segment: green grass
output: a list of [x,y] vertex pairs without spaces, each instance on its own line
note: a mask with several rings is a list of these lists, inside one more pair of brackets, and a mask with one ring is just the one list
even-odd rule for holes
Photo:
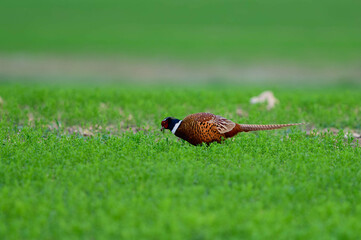
[[361,2],[353,0],[320,0],[316,1],[304,0],[300,1],[268,0],[251,1],[217,0],[208,1],[202,0],[193,1],[145,0],[132,1],[98,0],[81,0],[71,1],[67,0],[49,1],[40,0],[18,1],[4,0],[0,10],[0,52],[21,53],[55,53],[84,54],[95,53],[138,56],[166,57],[192,59],[224,58],[234,60],[279,60],[324,61],[339,62],[360,60],[361,48],[360,14]]
[[[214,85],[172,86],[87,85],[26,84],[23,80],[14,84],[0,76],[0,183],[0,239],[224,239],[357,239],[361,234],[361,200],[360,145],[351,136],[344,138],[347,130],[361,132],[361,86],[345,81],[344,85],[289,86],[229,85],[215,81]],[[361,56],[360,1],[350,0],[291,1],[279,0],[240,1],[228,0],[195,1],[143,0],[132,1],[98,0],[49,0],[16,1],[4,0],[0,8],[0,54],[107,55],[172,59],[201,60],[270,61],[275,64],[293,60],[300,64],[325,63],[346,64],[359,61]],[[215,113],[240,123],[275,123],[306,122],[318,130],[333,128],[344,130],[337,133],[307,134],[305,127],[296,127],[284,130],[242,134],[221,144],[196,147],[179,140],[168,131],[163,134],[159,131],[161,120],[168,116],[182,118],[191,113],[205,111]],[[267,111],[265,105],[249,105],[249,99],[267,89],[273,90],[280,102],[274,110]],[[236,114],[239,108],[248,113],[248,117],[241,117]]]
[[[271,88],[281,103],[274,109],[268,112],[265,105],[249,105],[249,99],[264,89],[260,87],[245,87],[215,86],[179,88],[114,86],[72,86],[64,87],[45,85],[34,86],[1,84],[0,95],[4,101],[0,109],[0,136],[2,143],[0,150],[0,239],[238,239],[243,238],[250,239],[330,238],[355,239],[361,235],[361,200],[360,189],[361,185],[360,164],[361,148],[339,134],[308,135],[300,128],[254,133],[245,133],[223,143],[197,147],[176,139],[170,132],[160,134],[160,120],[167,116],[183,117],[194,112],[209,111],[243,123],[270,123],[309,122],[319,129],[334,127],[341,129],[348,127],[360,131],[360,106],[361,92],[359,87],[299,88]],[[95,128],[96,123],[103,127],[91,137],[66,133],[69,127]],[[235,112],[239,107],[248,112],[249,117],[241,119]],[[146,129],[134,133],[128,127]],[[113,131],[107,131],[105,127],[113,125]]]

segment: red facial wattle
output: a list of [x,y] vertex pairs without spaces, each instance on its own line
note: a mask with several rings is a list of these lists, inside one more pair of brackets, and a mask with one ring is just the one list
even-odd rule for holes
[[162,127],[161,130],[168,129],[168,122],[166,121],[162,121],[161,123]]

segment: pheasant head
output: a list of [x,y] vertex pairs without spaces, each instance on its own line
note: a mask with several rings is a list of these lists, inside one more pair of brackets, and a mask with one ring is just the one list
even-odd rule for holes
[[161,127],[162,125],[161,131],[164,131],[164,129],[168,129],[174,133],[177,129],[181,122],[182,121],[173,117],[168,117],[166,118],[161,122]]

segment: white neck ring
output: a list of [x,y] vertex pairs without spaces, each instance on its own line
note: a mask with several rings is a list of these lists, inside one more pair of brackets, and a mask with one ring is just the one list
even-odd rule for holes
[[176,123],[172,130],[172,132],[174,135],[176,131],[180,125],[182,121],[181,119],[178,123]]

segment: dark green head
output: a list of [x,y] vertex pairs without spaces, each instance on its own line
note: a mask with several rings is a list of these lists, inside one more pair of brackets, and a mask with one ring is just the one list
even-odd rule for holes
[[165,118],[161,123],[161,127],[162,126],[161,130],[164,131],[164,129],[169,129],[171,132],[175,126],[180,120],[173,117],[169,117]]

